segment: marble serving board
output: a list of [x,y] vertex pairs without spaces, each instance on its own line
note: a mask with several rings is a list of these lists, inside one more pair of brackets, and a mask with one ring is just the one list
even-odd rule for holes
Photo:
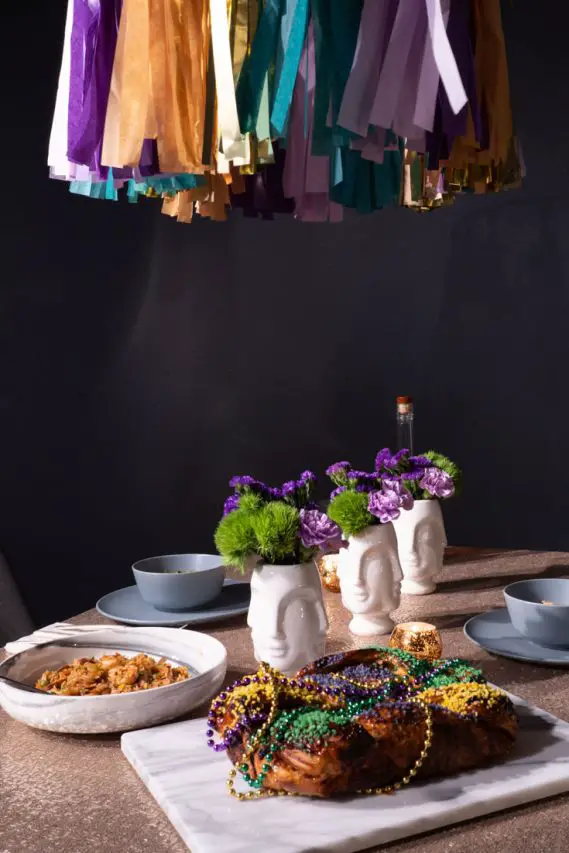
[[222,754],[213,753],[205,743],[205,720],[195,720],[127,733],[122,736],[123,752],[193,853],[352,853],[536,800],[569,791],[569,724],[531,706],[512,696],[520,716],[520,732],[515,750],[505,763],[439,780],[415,783],[391,796],[359,797],[338,801],[291,797],[274,798],[256,801],[236,801],[228,796],[225,783],[230,761]]

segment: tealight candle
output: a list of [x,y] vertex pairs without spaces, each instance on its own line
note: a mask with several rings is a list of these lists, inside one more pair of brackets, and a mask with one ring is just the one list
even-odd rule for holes
[[422,622],[409,622],[396,625],[390,637],[389,646],[411,653],[417,657],[429,660],[434,660],[442,657],[443,646],[439,631],[434,625]]
[[340,592],[340,583],[338,575],[339,553],[333,553],[324,555],[318,559],[317,563],[323,586],[330,591],[335,592]]

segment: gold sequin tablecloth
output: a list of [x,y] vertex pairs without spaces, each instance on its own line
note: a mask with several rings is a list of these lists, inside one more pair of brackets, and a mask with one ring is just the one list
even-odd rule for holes
[[[118,736],[65,736],[36,731],[11,720],[0,709],[0,853],[174,853],[187,853],[187,848],[123,756]],[[569,577],[569,554],[556,553],[456,550],[449,553],[444,579],[435,595],[423,597],[404,597],[395,618],[400,622],[418,619],[434,624],[441,630],[445,656],[460,656],[483,668],[487,678],[565,720],[569,720],[569,671],[492,657],[471,644],[462,633],[463,622],[480,611],[503,606],[502,588],[507,582],[528,577]],[[564,853],[568,850],[569,796],[561,796],[382,847],[389,853],[482,853],[495,849],[498,853]],[[245,617],[215,626],[210,632],[227,646],[229,659],[228,682],[255,668]],[[338,594],[325,593],[330,622],[328,652],[357,648],[360,643],[347,632],[348,614],[344,611]],[[80,624],[107,622],[92,610],[71,620]],[[291,827],[291,832],[307,831],[300,827]],[[387,643],[387,636],[378,640]]]

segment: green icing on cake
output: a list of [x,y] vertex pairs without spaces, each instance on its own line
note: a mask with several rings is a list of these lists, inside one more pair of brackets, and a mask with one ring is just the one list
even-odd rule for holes
[[[481,671],[472,667],[465,662],[457,659],[453,664],[449,664],[448,668],[440,672],[436,672],[427,675],[423,682],[424,688],[427,689],[431,687],[444,687],[457,682],[480,683],[486,683],[486,679]],[[443,664],[443,661],[436,661],[435,666]]]
[[388,658],[389,656],[399,659],[407,668],[409,675],[413,678],[426,674],[432,666],[431,662],[418,658],[412,654],[403,650],[396,648],[377,646],[371,646],[370,648],[379,652],[384,653]]
[[299,744],[304,743],[312,743],[329,737],[338,726],[345,725],[349,720],[344,710],[307,709],[305,713],[301,714],[289,724],[286,738],[289,743]]

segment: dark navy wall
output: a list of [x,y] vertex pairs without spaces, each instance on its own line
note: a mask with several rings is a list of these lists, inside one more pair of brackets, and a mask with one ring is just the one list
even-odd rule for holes
[[[418,445],[440,447],[465,468],[465,496],[448,509],[449,539],[456,544],[569,550],[567,425],[569,413],[565,374],[569,363],[569,78],[564,29],[553,25],[555,1],[539,16],[531,0],[505,3],[515,114],[529,172],[523,191],[463,201],[425,217],[397,210],[335,226],[250,222],[236,214],[226,226],[202,221],[187,227],[168,220],[151,201],[133,207],[70,197],[62,184],[48,181],[44,165],[63,34],[64,4],[61,0],[35,9],[33,29],[21,4],[3,11],[14,77],[5,80],[3,147],[2,232],[3,273],[0,286],[0,543],[36,620],[44,622],[91,606],[100,594],[130,582],[130,562],[155,553],[212,548],[212,532],[232,473],[245,471],[276,482],[309,467],[319,471],[339,457],[367,467],[377,448],[393,441],[393,397],[410,392],[416,400]],[[23,67],[19,34],[25,33],[29,61]]]

